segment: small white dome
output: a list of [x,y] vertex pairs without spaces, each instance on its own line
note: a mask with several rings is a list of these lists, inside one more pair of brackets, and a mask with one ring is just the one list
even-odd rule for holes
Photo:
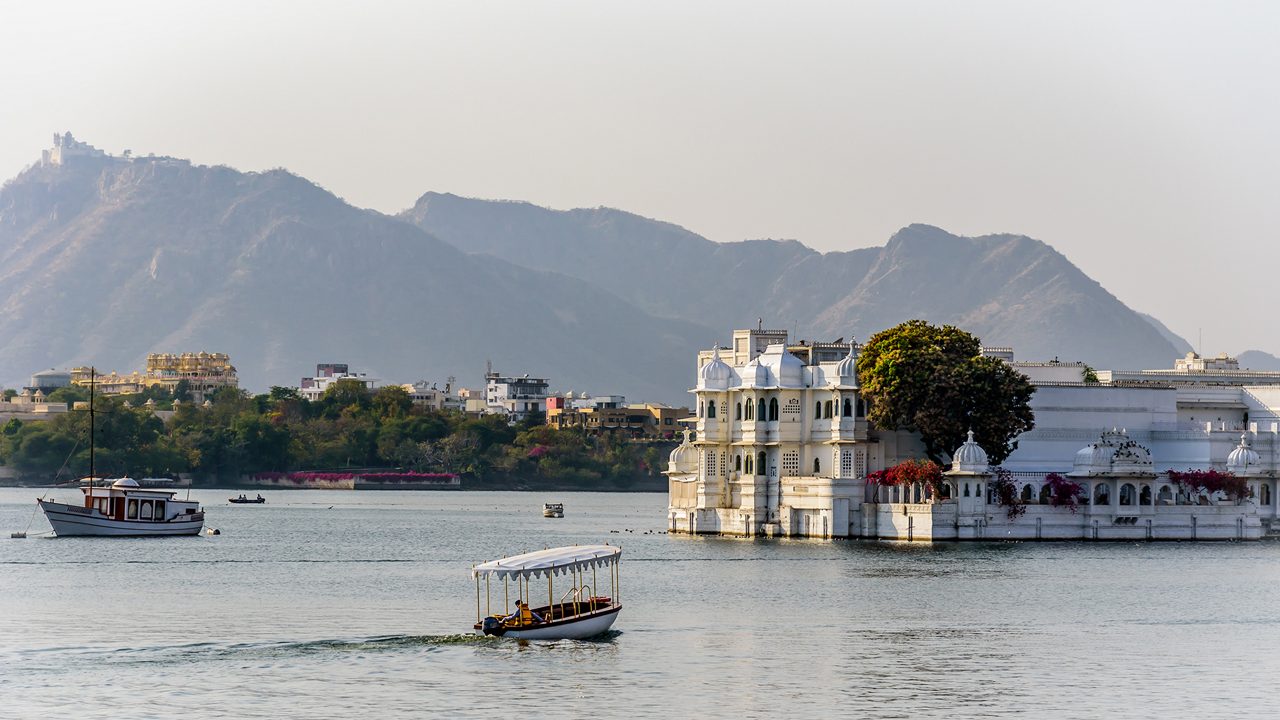
[[1240,443],[1229,455],[1227,461],[1227,470],[1238,476],[1257,475],[1262,473],[1261,460],[1259,454],[1250,447],[1246,435],[1241,434]]
[[139,484],[132,478],[121,478],[116,480],[112,483],[112,487],[119,488],[140,488]]
[[761,357],[762,362],[769,370],[780,387],[795,388],[802,388],[804,384],[804,363],[794,355],[787,351],[785,344],[777,344],[769,346]]
[[961,472],[978,473],[987,473],[990,465],[988,455],[975,440],[973,430],[968,430],[967,439],[955,452],[953,456],[952,470]]
[[745,365],[741,372],[743,387],[754,387],[758,388],[771,386],[769,368],[761,363],[761,358],[757,357]]
[[727,389],[733,374],[732,368],[720,358],[719,347],[717,344],[713,350],[712,359],[699,370],[699,387],[707,389]]
[[1155,475],[1152,457],[1149,449],[1130,439],[1123,429],[1114,429],[1103,433],[1099,441],[1090,444],[1076,453],[1071,476],[1144,475]]
[[690,431],[686,428],[684,432],[684,441],[669,454],[668,474],[697,474],[699,463],[698,453],[696,449],[690,442]]
[[[851,336],[848,354],[837,364],[837,374],[840,380],[840,385],[856,385],[856,363],[857,359],[856,350],[856,343]],[[849,379],[849,383],[844,381]]]

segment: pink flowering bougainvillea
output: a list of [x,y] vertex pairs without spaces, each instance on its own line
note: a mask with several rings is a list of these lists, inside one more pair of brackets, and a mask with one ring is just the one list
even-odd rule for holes
[[1045,478],[1046,487],[1050,490],[1049,504],[1054,507],[1068,507],[1074,515],[1078,508],[1078,498],[1084,494],[1084,487],[1077,483],[1068,479],[1057,473],[1050,473]]
[[1167,471],[1167,476],[1176,483],[1189,495],[1194,495],[1202,491],[1210,495],[1216,492],[1221,492],[1231,499],[1238,499],[1252,496],[1252,492],[1244,478],[1237,477],[1231,473],[1210,469],[1209,470]]
[[895,466],[867,474],[868,481],[883,486],[908,485],[919,483],[930,488],[934,497],[940,497],[942,493],[943,481],[941,466],[929,460],[907,460]]
[[1014,519],[1024,514],[1026,510],[1026,503],[1021,498],[1013,481],[1011,472],[1002,467],[997,467],[994,479],[990,482],[989,486],[995,497],[998,505],[1005,507],[1008,519]]

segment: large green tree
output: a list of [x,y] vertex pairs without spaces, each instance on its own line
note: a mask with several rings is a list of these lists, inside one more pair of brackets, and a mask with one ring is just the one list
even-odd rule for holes
[[858,365],[859,383],[863,397],[869,402],[868,417],[878,428],[919,432],[929,457],[940,462],[965,440],[967,430],[973,429],[977,442],[986,450],[993,465],[1001,463],[1017,446],[1016,437],[1035,426],[1029,401],[1035,389],[1027,378],[1000,360],[982,356],[978,338],[950,324],[938,327],[921,320],[912,320],[873,335],[859,353]]

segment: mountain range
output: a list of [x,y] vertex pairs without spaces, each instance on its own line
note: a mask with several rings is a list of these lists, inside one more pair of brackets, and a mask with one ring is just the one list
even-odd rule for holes
[[35,163],[0,189],[0,385],[20,387],[35,370],[93,363],[101,370],[140,370],[148,352],[221,351],[230,354],[247,389],[295,384],[319,362],[346,362],[386,381],[445,380],[478,387],[487,360],[500,372],[549,377],[554,388],[625,394],[630,399],[684,403],[694,374],[694,351],[728,339],[734,327],[781,326],[813,339],[866,336],[912,317],[962,326],[992,345],[1013,346],[1019,358],[1082,360],[1101,368],[1168,367],[1186,343],[1152,319],[1134,312],[1045,243],[1014,234],[964,238],[927,225],[908,225],[879,246],[822,254],[792,239],[716,243],[675,225],[608,208],[555,211],[522,202],[477,200],[429,192],[397,217],[355,207],[287,170],[244,172],[172,158],[119,158],[107,156]]

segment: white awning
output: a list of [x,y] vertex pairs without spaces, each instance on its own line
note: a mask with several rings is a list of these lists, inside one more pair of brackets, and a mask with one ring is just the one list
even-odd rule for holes
[[503,579],[512,577],[527,578],[540,578],[547,574],[559,575],[582,568],[601,567],[617,562],[621,553],[621,548],[607,545],[588,545],[553,548],[482,563],[473,568],[473,577],[492,576]]

